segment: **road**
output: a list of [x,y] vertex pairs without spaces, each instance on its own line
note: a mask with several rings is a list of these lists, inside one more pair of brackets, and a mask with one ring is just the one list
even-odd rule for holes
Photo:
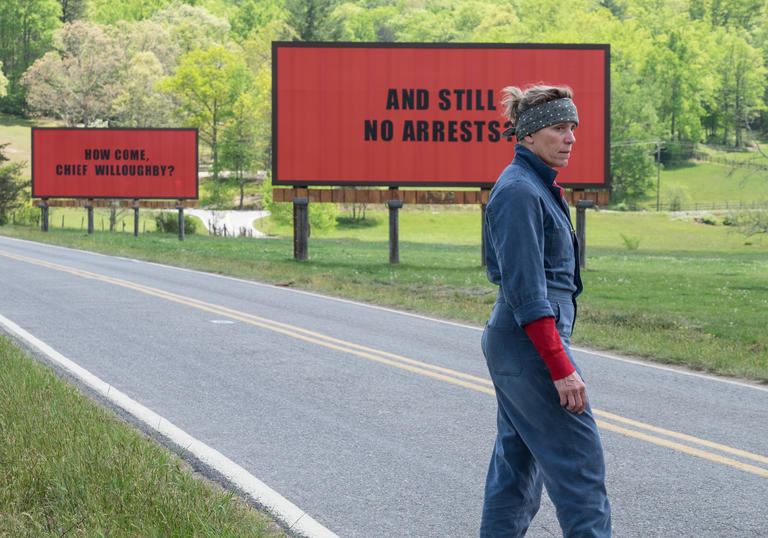
[[[484,477],[495,433],[495,400],[479,347],[480,329],[274,286],[0,237],[0,314],[81,367],[222,454],[298,506],[326,528],[343,537],[471,537],[477,535]],[[765,387],[704,376],[577,349],[604,440],[615,537],[755,537],[768,535],[768,391]],[[552,506],[545,500],[528,537],[560,536]]]
[[242,211],[228,210],[212,210],[197,208],[185,209],[185,213],[199,218],[210,232],[214,228],[218,230],[219,234],[223,235],[225,229],[228,236],[238,236],[248,234],[252,234],[253,237],[264,237],[263,233],[254,227],[255,221],[269,215],[269,211],[257,210],[246,210]]

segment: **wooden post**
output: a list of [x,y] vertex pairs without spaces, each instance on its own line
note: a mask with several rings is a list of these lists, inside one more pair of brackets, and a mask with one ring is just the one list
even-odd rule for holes
[[389,216],[389,264],[399,264],[399,220],[398,216],[399,210],[403,205],[403,200],[388,200]]
[[301,198],[294,198],[294,259],[299,260],[306,260],[308,256],[309,222],[308,217],[308,196]]
[[49,231],[49,209],[46,199],[37,205],[41,210],[41,231],[45,232]]
[[184,241],[184,209],[183,205],[180,200],[176,208],[178,211],[178,235],[179,241]]
[[594,202],[591,200],[579,200],[576,205],[577,212],[576,219],[576,232],[578,244],[580,268],[585,268],[585,262],[586,222],[586,209],[594,206]]
[[93,203],[92,205],[93,200],[89,199],[87,204],[84,206],[87,210],[88,226],[87,234],[92,235],[94,232],[94,222]]
[[487,204],[483,200],[483,191],[488,191],[491,189],[482,188],[480,192],[481,192],[480,206],[481,206],[481,266],[484,267],[486,266],[486,237],[487,233],[486,214],[486,208]]
[[140,208],[138,200],[134,200],[134,203],[132,207],[134,211],[134,236],[138,238],[139,232],[139,210]]

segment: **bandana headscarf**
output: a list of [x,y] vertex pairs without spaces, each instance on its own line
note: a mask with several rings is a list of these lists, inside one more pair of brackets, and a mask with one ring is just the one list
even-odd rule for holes
[[[525,111],[519,116],[514,132],[518,142],[528,135],[546,127],[560,123],[569,122],[579,123],[577,110],[575,105],[570,98],[561,98],[538,105]],[[512,129],[508,129],[504,134],[510,136],[513,134]]]

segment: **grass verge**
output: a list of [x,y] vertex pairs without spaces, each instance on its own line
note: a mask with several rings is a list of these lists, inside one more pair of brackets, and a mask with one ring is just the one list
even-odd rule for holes
[[[580,300],[580,315],[574,337],[575,344],[630,354],[710,372],[768,382],[768,336],[765,331],[768,301],[768,253],[762,240],[748,240],[722,225],[713,226],[656,214],[590,213],[588,228],[588,265],[583,274],[586,289]],[[469,211],[448,212],[416,211],[403,213],[401,239],[417,230],[420,241],[400,241],[400,265],[389,266],[387,236],[378,228],[388,226],[384,218],[379,226],[364,230],[337,230],[322,238],[313,232],[307,262],[295,262],[291,238],[239,239],[190,236],[182,243],[174,236],[149,234],[136,238],[126,234],[83,234],[64,230],[46,234],[29,228],[5,227],[0,233],[58,244],[306,289],[480,325],[486,320],[496,295],[480,264],[479,216]],[[634,238],[634,248],[622,247],[624,231]]]
[[249,507],[235,495],[197,477],[178,456],[121,422],[106,410],[88,399],[72,386],[59,380],[51,369],[39,364],[4,337],[0,337],[0,513],[0,536],[191,536],[274,537],[283,535],[267,517]]

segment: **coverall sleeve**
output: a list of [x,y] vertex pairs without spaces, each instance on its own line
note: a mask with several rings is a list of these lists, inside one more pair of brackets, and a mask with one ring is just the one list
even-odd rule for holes
[[543,202],[532,188],[523,182],[516,182],[504,186],[495,196],[486,208],[487,230],[490,246],[494,251],[505,301],[512,310],[518,325],[523,326],[545,317],[554,317],[554,313],[547,297],[546,276],[544,266],[544,215]]

